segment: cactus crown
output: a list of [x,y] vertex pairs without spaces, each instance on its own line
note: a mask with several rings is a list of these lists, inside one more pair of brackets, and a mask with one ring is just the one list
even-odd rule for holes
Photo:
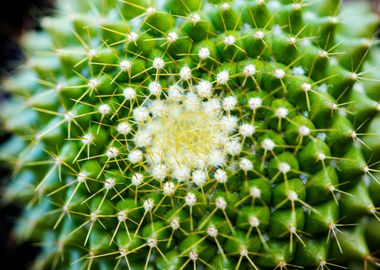
[[[28,204],[16,227],[17,238],[38,240],[44,248],[33,266],[37,269],[51,268],[76,269],[284,269],[303,267],[311,269],[327,269],[357,261],[378,264],[373,252],[379,245],[379,192],[378,164],[380,159],[379,98],[374,70],[379,52],[373,39],[379,22],[365,7],[348,8],[339,16],[340,1],[265,1],[171,0],[159,1],[137,0],[72,0],[59,3],[56,15],[43,20],[43,32],[29,34],[23,42],[31,58],[6,85],[14,97],[3,105],[5,126],[14,136],[2,147],[1,158],[12,166],[15,174],[3,193],[6,200],[17,200]],[[349,17],[360,18],[360,23],[352,25]]]

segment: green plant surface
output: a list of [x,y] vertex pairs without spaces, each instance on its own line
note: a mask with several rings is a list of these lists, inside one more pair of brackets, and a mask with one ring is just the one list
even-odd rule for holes
[[12,97],[2,104],[0,117],[11,138],[0,147],[0,160],[14,172],[2,191],[2,202],[19,204],[24,208],[14,230],[19,241],[31,240],[41,246],[41,252],[33,264],[32,269],[130,269],[134,270],[237,269],[374,269],[379,266],[380,230],[380,83],[379,67],[380,52],[375,35],[379,28],[379,20],[364,3],[343,4],[338,0],[293,1],[255,0],[226,1],[212,0],[66,0],[59,2],[54,15],[42,19],[42,31],[27,34],[22,41],[29,59],[3,84]]

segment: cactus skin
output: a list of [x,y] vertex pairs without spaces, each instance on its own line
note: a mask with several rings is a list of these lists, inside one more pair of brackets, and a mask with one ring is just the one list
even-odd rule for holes
[[3,201],[24,204],[25,208],[14,230],[19,240],[32,239],[43,247],[33,266],[34,269],[295,269],[331,269],[341,265],[354,269],[375,269],[379,264],[375,254],[380,248],[380,124],[380,89],[378,72],[380,52],[373,39],[380,22],[363,4],[347,5],[339,17],[340,0],[294,2],[290,0],[274,1],[190,1],[71,0],[60,2],[55,16],[43,19],[44,32],[27,34],[24,45],[31,58],[4,84],[13,97],[1,107],[4,126],[13,136],[1,147],[0,159],[15,171],[3,192]]

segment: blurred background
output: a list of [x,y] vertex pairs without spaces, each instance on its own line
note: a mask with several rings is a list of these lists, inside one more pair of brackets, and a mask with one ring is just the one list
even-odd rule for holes
[[38,18],[51,11],[53,4],[53,0],[12,0],[7,2],[7,4],[2,6],[0,10],[0,63],[2,76],[4,72],[9,71],[22,59],[22,55],[17,44],[22,33],[33,28],[38,28]]
[[[12,0],[5,3],[0,9],[0,101],[6,97],[1,88],[1,80],[14,71],[18,64],[22,62],[24,58],[23,54],[19,46],[19,40],[23,33],[32,29],[39,30],[39,18],[52,12],[54,0]],[[19,245],[13,239],[11,229],[20,210],[14,206],[0,206],[0,269],[15,270],[19,270],[28,269],[35,256],[38,252],[38,245],[27,243]],[[344,0],[347,1],[367,1],[372,5],[373,9],[380,14],[380,0]],[[9,172],[0,167],[0,188],[9,174]],[[0,128],[0,144],[9,136]],[[61,2],[66,0],[57,0]]]
[[[0,101],[6,97],[1,88],[1,80],[12,72],[24,58],[21,50],[18,44],[21,36],[26,31],[33,29],[39,29],[38,21],[40,17],[51,12],[53,7],[53,0],[11,0],[4,3],[0,9]],[[38,247],[29,243],[25,243],[21,245],[17,245],[13,239],[11,229],[14,223],[16,217],[21,210],[14,206],[6,206],[0,205],[0,269],[19,270],[28,269],[35,256],[38,252]],[[0,166],[0,187],[10,173]],[[0,144],[9,136],[0,128]]]

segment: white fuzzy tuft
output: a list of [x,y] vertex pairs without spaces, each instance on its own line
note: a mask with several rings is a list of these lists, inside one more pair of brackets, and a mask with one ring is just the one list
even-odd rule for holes
[[299,3],[294,3],[292,7],[293,7],[294,10],[301,10],[302,9],[302,5]]
[[138,122],[142,122],[146,121],[149,117],[149,113],[147,109],[143,107],[140,107],[133,110],[133,118]]
[[143,182],[143,178],[144,178],[142,174],[138,173],[136,173],[132,176],[131,181],[131,182],[134,186],[138,186],[142,184]]
[[181,168],[176,168],[172,173],[172,177],[176,179],[180,182],[190,179],[190,175],[191,173],[190,169],[184,166],[179,167]]
[[119,211],[117,216],[118,220],[118,221],[122,222],[126,220],[127,220],[127,212],[124,210],[120,210],[122,211]]
[[219,167],[225,164],[226,160],[225,161],[225,157],[221,151],[217,150],[214,150],[209,153],[208,154],[208,162],[211,166],[218,167]]
[[148,131],[144,130],[140,130],[136,132],[133,139],[137,147],[144,147],[148,146],[151,142],[152,140],[152,136]]
[[248,257],[249,254],[247,249],[245,247],[241,247],[239,252],[241,257]]
[[310,128],[306,126],[303,125],[299,127],[298,130],[299,135],[304,137],[305,136],[306,136],[310,135]]
[[334,16],[330,18],[330,22],[334,24],[337,24],[339,20],[338,19],[338,18]]
[[275,116],[278,118],[282,119],[287,117],[288,113],[288,109],[284,107],[280,107],[276,109],[275,112]]
[[149,109],[151,113],[154,117],[161,117],[164,112],[164,102],[161,100],[154,100],[150,105]]
[[61,83],[57,83],[54,88],[57,92],[59,92],[63,89],[64,85]]
[[178,34],[175,32],[171,32],[167,35],[167,39],[169,43],[174,43],[178,38]]
[[225,37],[224,40],[224,44],[229,46],[233,45],[236,41],[236,39],[233,35],[229,35]]
[[130,69],[132,65],[131,61],[127,60],[122,60],[119,65],[120,69],[125,72],[126,71],[130,70]]
[[108,178],[105,180],[104,187],[107,191],[108,190],[112,189],[115,185],[115,179],[113,178]]
[[133,164],[140,163],[138,162],[142,161],[143,157],[143,153],[139,150],[135,150],[131,151],[128,155],[128,160]]
[[149,15],[150,15],[156,12],[155,8],[151,7],[148,7],[146,10],[146,14]]
[[227,96],[227,97],[223,99],[223,105],[222,105],[224,110],[226,111],[230,111],[234,110],[237,104],[237,102],[238,102],[236,97],[232,96]]
[[109,158],[116,158],[119,154],[119,150],[115,147],[109,147],[107,151],[106,152],[106,156]]
[[200,49],[198,53],[198,55],[201,59],[205,60],[203,59],[206,59],[210,57],[210,52],[208,48],[204,47]]
[[336,189],[332,184],[328,184],[327,187],[327,188],[330,192],[334,192]]
[[150,93],[151,94],[157,96],[159,96],[160,95],[162,91],[162,87],[160,83],[153,81],[155,82],[151,82],[148,86],[148,89]]
[[298,200],[298,196],[296,192],[292,191],[289,191],[288,194],[288,198],[290,201],[294,201]]
[[79,172],[77,177],[77,181],[80,183],[82,183],[86,181],[88,176],[88,173],[86,172]]
[[212,83],[208,81],[203,80],[199,82],[199,83],[196,87],[197,92],[199,96],[203,98],[207,98],[211,97],[213,90]]
[[224,70],[220,72],[217,75],[217,76],[216,80],[217,84],[221,85],[225,85],[228,82],[229,78],[229,74],[228,70]]
[[195,24],[201,21],[201,18],[199,14],[195,13],[191,14],[190,14],[189,18],[191,22],[193,22]]
[[84,145],[88,145],[92,143],[94,139],[93,135],[90,133],[86,134],[82,137],[82,142]]
[[324,161],[326,159],[326,155],[322,152],[318,152],[320,153],[317,153],[317,160],[320,161]]
[[90,218],[91,222],[96,222],[98,217],[96,212],[92,212],[91,214],[90,212]]
[[198,259],[198,253],[197,252],[193,250],[193,252],[192,250],[189,254],[189,259],[193,261],[199,260]]
[[157,239],[154,237],[150,237],[146,240],[146,244],[151,248],[155,248],[157,245]]
[[155,166],[152,168],[152,174],[153,178],[154,178],[161,181],[165,179],[166,178],[168,173],[168,169],[166,165],[164,164],[160,164]]
[[129,123],[125,122],[120,122],[122,123],[119,123],[117,127],[116,128],[116,129],[119,134],[126,135],[131,131],[131,125],[130,127]]
[[203,103],[204,111],[209,114],[212,113],[218,113],[220,111],[221,105],[219,100],[215,98],[212,99]]
[[359,79],[359,75],[357,73],[353,72],[351,74],[351,79],[355,81]]
[[176,185],[172,182],[165,182],[163,185],[163,191],[164,195],[169,196],[173,195],[174,194]]
[[264,139],[261,145],[264,150],[268,151],[272,151],[274,149],[275,145],[275,142],[274,144],[273,140],[267,138],[265,139]]
[[305,92],[307,92],[311,90],[312,88],[311,84],[307,83],[304,83],[301,85],[301,89]]
[[154,203],[153,199],[148,199],[143,202],[143,207],[146,212],[147,212],[151,211],[154,207]]
[[176,230],[180,228],[180,224],[178,218],[173,218],[170,223],[171,228],[174,230]]
[[248,218],[250,219],[248,220],[251,227],[255,227],[255,228],[259,227],[260,223],[259,219],[256,217],[253,216]]
[[262,106],[262,99],[258,97],[254,97],[256,98],[250,98],[248,102],[248,106],[251,108],[249,109],[256,110]]
[[107,104],[101,104],[98,108],[98,112],[102,115],[104,116],[105,115],[109,114],[111,111],[111,107]]
[[195,195],[193,193],[189,192],[185,197],[185,201],[186,205],[190,206],[191,207],[195,205],[197,200]]
[[327,51],[323,50],[321,50],[319,54],[320,57],[324,58],[328,58],[329,57],[329,53]]
[[216,208],[223,210],[225,210],[227,207],[227,203],[225,199],[221,197],[219,197],[215,200],[215,204]]
[[250,190],[250,195],[254,198],[260,198],[261,196],[261,191],[260,189],[256,187],[252,187]]
[[155,237],[151,237],[147,239],[147,245],[151,248],[155,248],[157,245],[157,239]]
[[128,87],[123,90],[123,95],[126,100],[131,100],[136,98],[136,93],[135,89],[131,88],[132,87]]
[[242,124],[239,128],[239,133],[244,137],[248,137],[252,136],[255,132],[255,127],[253,125],[245,123],[246,124]]
[[226,152],[232,156],[236,156],[239,155],[242,150],[242,146],[239,140],[238,139],[234,139],[229,141],[224,145],[224,147]]
[[206,183],[207,175],[205,171],[201,170],[194,170],[192,174],[192,180],[194,184],[200,187],[201,187]]
[[218,230],[214,227],[216,226],[209,226],[207,230],[207,234],[211,237],[213,237],[213,238],[218,236]]
[[130,42],[135,42],[138,38],[138,34],[134,32],[131,32],[127,34],[127,41]]
[[224,170],[220,169],[217,169],[214,175],[214,179],[215,178],[217,182],[222,183],[226,183],[228,179],[227,174]]
[[74,113],[73,113],[69,111],[68,113],[67,111],[64,115],[64,119],[68,122],[72,122],[73,121],[75,117]]
[[222,3],[221,5],[221,9],[225,11],[230,9],[231,7],[229,3]]
[[278,79],[282,79],[284,78],[286,74],[284,70],[282,69],[276,69],[274,72],[275,77]]
[[153,65],[152,63],[153,68],[155,68],[157,70],[163,69],[165,65],[165,63],[163,59],[159,57],[156,57],[153,61]]
[[288,163],[284,162],[280,162],[278,165],[278,169],[281,173],[286,174],[291,170],[291,166]]
[[291,45],[295,45],[297,41],[295,37],[289,37],[288,39],[288,43]]
[[292,226],[289,227],[289,232],[293,234],[296,233],[296,227]]
[[180,86],[176,84],[175,85],[171,85],[168,90],[168,95],[169,99],[173,100],[177,100],[181,99],[184,89]]
[[249,64],[245,66],[243,70],[243,73],[247,76],[251,76],[255,75],[257,71],[255,66],[253,64]]
[[97,56],[97,50],[95,49],[90,49],[87,54],[87,55],[90,59],[96,56]]
[[234,116],[223,116],[221,119],[221,123],[227,133],[229,133],[229,134],[236,130],[238,123],[238,119]]
[[256,31],[254,34],[254,37],[257,39],[263,39],[265,36],[264,32],[260,31]]
[[185,67],[182,67],[179,74],[181,79],[185,81],[190,80],[192,75],[191,73],[191,69],[187,66],[183,66]]
[[239,163],[239,167],[244,171],[249,171],[253,169],[253,165],[251,161],[249,159],[243,158],[242,158]]

